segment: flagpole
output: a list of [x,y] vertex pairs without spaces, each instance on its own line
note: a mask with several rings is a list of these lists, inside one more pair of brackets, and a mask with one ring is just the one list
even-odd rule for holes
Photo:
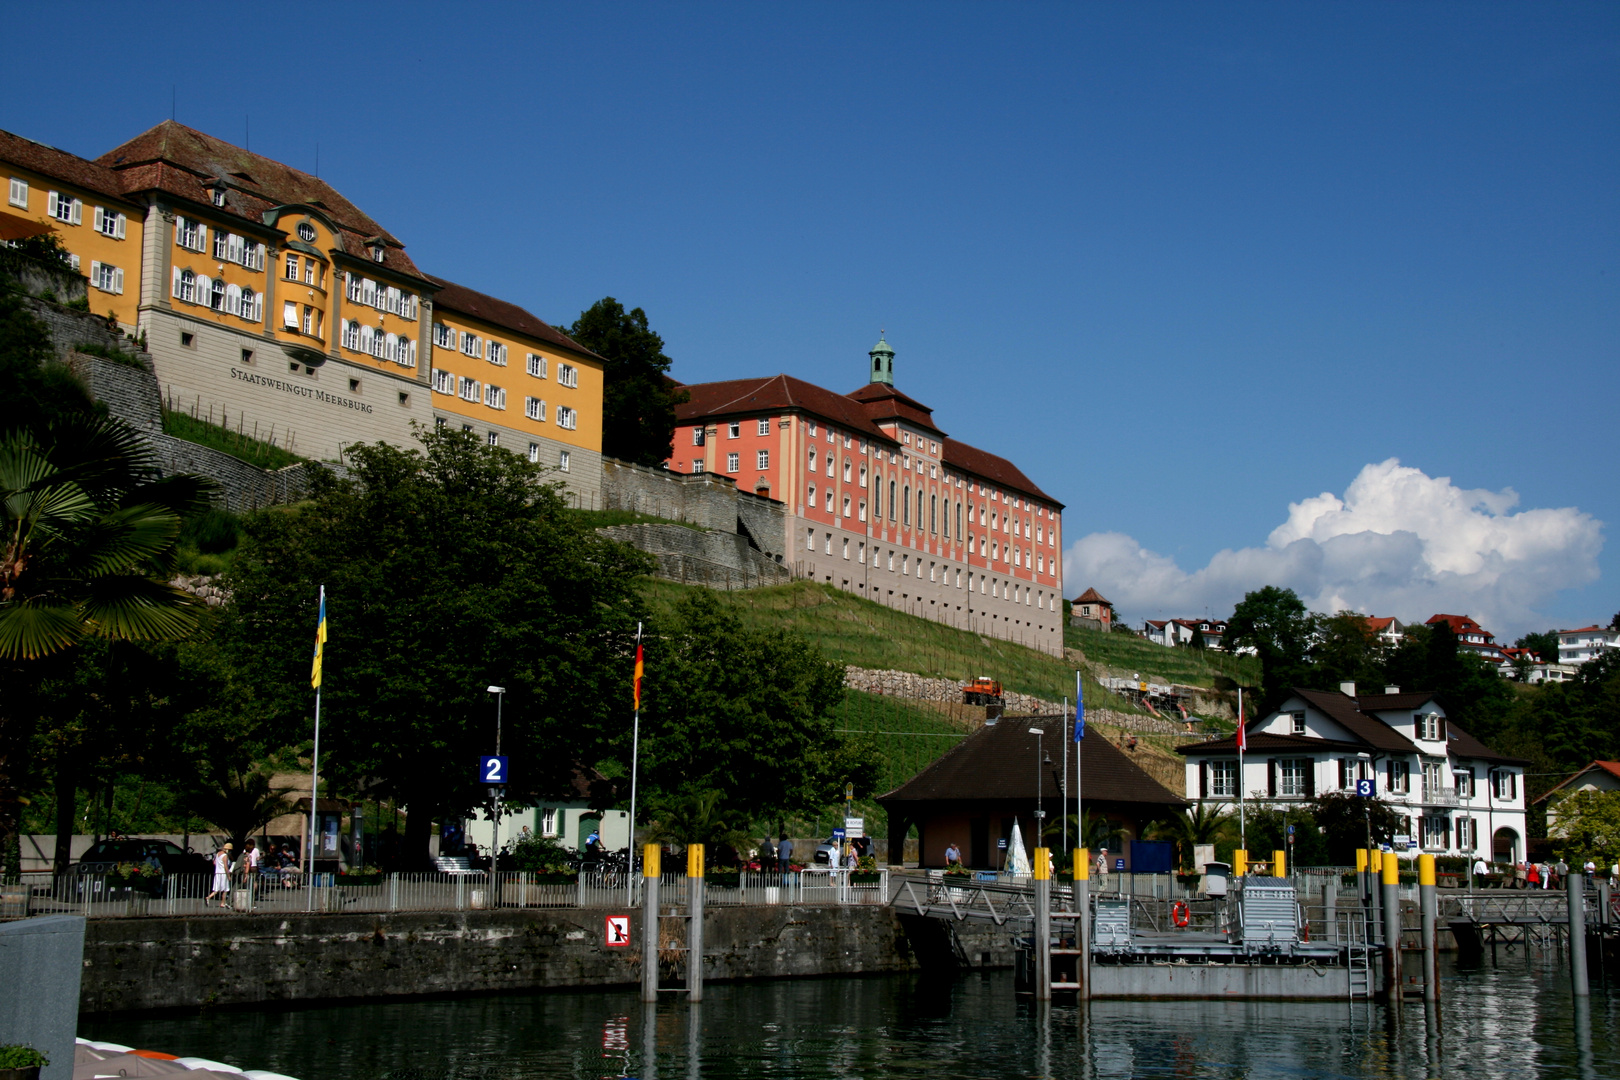
[[316,834],[321,699],[322,689],[321,665],[325,631],[324,598],[324,584],[320,586],[314,680],[316,693],[312,758],[312,778],[308,840],[306,847],[306,911],[313,910],[313,887]]
[[631,804],[628,828],[626,876],[627,907],[634,905],[635,830],[639,751],[639,705],[640,695],[642,623],[638,621],[637,638],[637,666],[634,676],[634,709]]
[[1246,822],[1244,798],[1244,755],[1246,748],[1246,735],[1242,691],[1241,685],[1238,689],[1238,699],[1239,705],[1238,718],[1237,744],[1239,761],[1238,776],[1238,802],[1240,818],[1240,849],[1247,853],[1246,840]]
[[[1066,854],[1071,854],[1068,842],[1067,820],[1066,805],[1060,806],[1059,815],[1062,820],[1062,851]],[[1066,803],[1066,795],[1068,776],[1067,754],[1065,752],[1062,756],[1063,762],[1063,783],[1064,797],[1062,802]],[[1068,714],[1068,701],[1065,696],[1063,707],[1063,712],[1066,719]]]

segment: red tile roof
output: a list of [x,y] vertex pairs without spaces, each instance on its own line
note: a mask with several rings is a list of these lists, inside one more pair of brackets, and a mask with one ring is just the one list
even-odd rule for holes
[[1448,625],[1454,634],[1460,637],[1466,633],[1478,633],[1487,637],[1495,637],[1467,615],[1436,614],[1426,621],[1426,625],[1432,626],[1442,622]]
[[1595,769],[1606,772],[1620,781],[1620,761],[1594,760],[1586,766],[1567,777],[1534,801],[1538,803],[1543,802],[1559,791],[1571,785],[1587,774]]
[[1363,617],[1363,621],[1368,628],[1375,633],[1384,631],[1392,626],[1397,620],[1393,617]]
[[427,279],[441,288],[434,298],[434,305],[464,314],[498,326],[590,356],[596,355],[521,307],[444,279],[426,275]]
[[1085,603],[1095,603],[1105,605],[1112,607],[1111,602],[1102,597],[1094,588],[1089,588],[1079,597],[1072,602],[1076,604]]
[[1610,628],[1593,625],[1587,627],[1569,630],[1560,630],[1556,633],[1563,634],[1586,633],[1606,633],[1613,632]]
[[158,191],[204,205],[212,205],[212,191],[221,181],[227,188],[225,204],[211,209],[262,224],[267,210],[286,205],[308,205],[320,211],[346,234],[343,238],[345,252],[372,262],[367,242],[381,240],[386,257],[374,265],[418,277],[422,276],[397,239],[323,179],[172,121],[165,121],[99,157],[94,164],[119,174],[122,192]]
[[848,397],[865,405],[867,414],[876,424],[888,420],[901,420],[934,432],[943,437],[945,433],[933,422],[931,409],[889,385],[880,383],[869,383],[850,393]]
[[[872,440],[892,446],[897,441],[879,428],[872,414],[874,408],[882,419],[892,410],[926,407],[884,385],[881,393],[866,393],[867,387],[848,395],[839,394],[783,373],[772,377],[730,380],[686,385],[690,400],[676,408],[677,421],[684,424],[703,419],[750,415],[763,411],[796,410],[807,412]],[[942,438],[942,460],[947,464],[1002,488],[1037,497],[1060,510],[1063,505],[1050,497],[1008,460],[953,439]],[[926,426],[938,432],[930,420]]]
[[54,179],[105,195],[122,199],[125,189],[118,174],[109,169],[72,154],[0,129],[0,159]]

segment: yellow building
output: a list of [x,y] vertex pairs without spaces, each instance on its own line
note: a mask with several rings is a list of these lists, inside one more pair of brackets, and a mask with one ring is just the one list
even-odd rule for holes
[[112,316],[127,329],[135,328],[140,297],[144,218],[144,204],[124,197],[121,178],[113,170],[7,132],[0,132],[0,170],[7,176],[7,200],[0,208],[0,238],[14,239],[48,230],[57,234],[73,257],[77,269],[89,279],[88,300],[93,313]]
[[518,306],[438,278],[430,331],[432,404],[436,424],[455,424],[477,433],[491,445],[502,445],[570,475],[597,476],[601,470],[603,360]]
[[91,279],[91,308],[145,334],[166,405],[252,430],[301,456],[337,461],[348,445],[378,441],[409,445],[415,425],[458,423],[491,442],[567,472],[563,478],[580,499],[593,498],[600,485],[602,361],[520,307],[427,275],[417,268],[398,238],[319,178],[171,121],[164,122],[92,162],[0,131],[0,164],[11,177],[11,197],[0,235],[19,235],[48,224]]

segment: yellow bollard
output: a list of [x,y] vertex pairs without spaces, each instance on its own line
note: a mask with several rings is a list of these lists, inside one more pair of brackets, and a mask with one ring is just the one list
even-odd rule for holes
[[644,878],[661,878],[661,845],[654,843],[644,844]]
[[687,853],[688,857],[687,876],[691,878],[702,878],[704,874],[704,845],[695,843],[688,846]]
[[1421,854],[1419,858],[1419,886],[1436,886],[1435,856],[1428,854]]
[[1367,849],[1356,849],[1356,869],[1358,873],[1366,872],[1369,868],[1369,853]]
[[1051,877],[1051,862],[1050,849],[1038,846],[1035,850],[1035,857],[1033,865],[1033,880],[1040,881],[1049,881]]
[[1281,878],[1286,877],[1286,855],[1283,849],[1278,849],[1273,851],[1273,858],[1272,877],[1277,878]]
[[1382,860],[1383,852],[1379,848],[1369,849],[1369,871],[1376,876],[1381,874]]
[[1381,880],[1384,885],[1399,885],[1399,862],[1395,854],[1390,854],[1382,860]]
[[1233,852],[1233,859],[1232,868],[1234,878],[1242,878],[1247,875],[1248,865],[1247,851],[1238,849]]
[[1073,848],[1073,877],[1075,881],[1089,881],[1089,850],[1082,847]]

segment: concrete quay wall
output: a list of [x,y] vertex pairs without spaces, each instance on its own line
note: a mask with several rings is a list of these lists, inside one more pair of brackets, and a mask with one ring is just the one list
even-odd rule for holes
[[[107,919],[90,921],[87,928],[80,1002],[85,1014],[351,999],[633,985],[640,981],[640,948],[605,945],[605,909],[510,910],[439,913]],[[985,923],[954,926],[938,920],[899,915],[888,907],[784,906],[709,909],[705,915],[705,972],[708,979],[737,980],[897,972],[919,968],[1010,967],[1013,956],[1008,932]],[[641,910],[633,910],[631,940],[639,943]]]

